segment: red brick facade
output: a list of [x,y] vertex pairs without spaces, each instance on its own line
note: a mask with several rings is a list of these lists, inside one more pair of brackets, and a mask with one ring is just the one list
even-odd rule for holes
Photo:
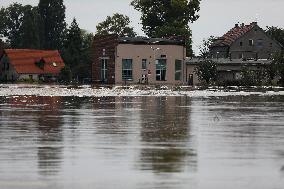
[[93,82],[98,84],[104,82],[100,80],[102,79],[101,75],[102,61],[103,58],[107,59],[107,80],[103,83],[105,84],[115,84],[115,64],[116,52],[116,48],[118,44],[118,36],[116,35],[99,35],[94,37],[93,48],[94,48],[93,52],[94,60],[92,67],[92,78]]

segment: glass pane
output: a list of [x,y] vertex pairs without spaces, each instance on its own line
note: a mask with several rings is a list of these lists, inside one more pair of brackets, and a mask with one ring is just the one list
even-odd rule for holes
[[180,81],[181,79],[181,72],[176,72],[175,75],[175,79],[176,81]]
[[182,70],[182,61],[180,60],[176,60],[175,63],[175,70],[177,71]]
[[144,59],[142,61],[142,69],[145,69],[143,70],[147,69],[147,61],[148,60]]

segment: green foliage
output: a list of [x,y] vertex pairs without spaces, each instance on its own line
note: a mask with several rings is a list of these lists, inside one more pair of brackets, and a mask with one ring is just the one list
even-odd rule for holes
[[200,9],[200,0],[189,0],[191,1],[185,0],[134,0],[130,3],[134,8],[142,13],[141,19],[143,27],[143,30],[147,36],[152,37],[161,37],[184,36],[186,40],[187,51],[188,49],[187,55],[189,56],[190,53],[192,53],[191,40],[191,31],[189,27],[189,23],[196,21],[200,16],[196,14]]
[[21,48],[39,49],[41,47],[40,42],[40,28],[39,30],[40,22],[40,18],[39,14],[38,9],[37,7],[33,7],[29,5],[25,6],[25,13],[23,19],[22,28],[21,32],[22,38]]
[[279,83],[280,81],[280,85],[284,86],[284,52],[282,52],[284,51],[280,52],[276,54],[275,54],[273,62],[276,66],[277,70],[277,75],[278,75],[280,79]]
[[41,21],[41,30],[42,28],[41,42],[43,46],[44,49],[61,49],[63,46],[63,42],[66,28],[65,15],[65,6],[63,2],[63,0],[39,0],[39,6],[38,4]]
[[0,8],[0,38],[6,38],[11,48],[39,48],[39,35],[38,31],[39,17],[36,6],[35,8],[29,5],[24,6],[18,3],[14,3],[6,8]]
[[211,36],[207,39],[203,39],[202,44],[203,45],[199,46],[199,52],[201,57],[205,59],[208,58],[210,58],[210,48],[213,43],[216,39],[216,37],[212,36]]
[[244,86],[259,86],[266,85],[267,83],[267,74],[265,70],[263,69],[256,70],[251,69],[248,67],[243,67],[241,73],[242,76],[241,83]]
[[68,65],[66,66],[61,70],[59,78],[59,81],[65,83],[70,83],[72,79],[72,73],[70,68]]
[[92,55],[91,57],[92,49],[93,35],[85,31],[80,29],[76,21],[76,19],[74,19],[67,31],[66,38],[64,44],[63,54],[63,58],[65,62],[71,69],[72,75],[81,81],[84,78],[90,78],[91,76],[91,71]]
[[284,29],[282,28],[272,26],[270,27],[267,26],[266,33],[272,37],[274,39],[279,42],[282,46],[283,48],[284,46]]
[[273,61],[272,63],[266,66],[266,69],[265,69],[268,81],[268,84],[272,85],[273,84],[273,80],[278,76],[278,72],[279,66],[276,62]]
[[195,74],[196,73],[199,80],[199,81],[204,82],[202,81],[206,82],[207,85],[212,83],[216,81],[217,77],[217,63],[216,63],[211,60],[205,60],[201,62],[200,62],[197,66],[195,70]]
[[73,21],[71,24],[71,25],[67,31],[66,38],[64,44],[64,57],[66,64],[68,64],[71,68],[73,67],[80,62],[81,52],[82,48],[82,44],[81,31],[76,21],[76,19],[73,19]]
[[108,16],[105,21],[102,22],[98,24],[96,28],[97,30],[97,34],[105,35],[108,34],[116,34],[121,37],[135,37],[136,35],[133,28],[129,26],[130,22],[130,20],[128,16],[117,13],[116,13],[112,16]]

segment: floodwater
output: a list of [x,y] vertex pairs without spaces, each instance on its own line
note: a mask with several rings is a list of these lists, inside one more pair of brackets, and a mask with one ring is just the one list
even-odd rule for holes
[[19,96],[17,97],[0,97],[0,189],[7,189],[114,189],[186,189],[190,188],[201,189],[241,189],[282,189],[284,185],[284,96],[244,96],[203,98],[179,97],[108,97],[104,98],[88,97],[51,97]]

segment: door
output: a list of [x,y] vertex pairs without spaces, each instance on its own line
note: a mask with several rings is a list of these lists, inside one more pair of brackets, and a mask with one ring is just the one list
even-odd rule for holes
[[102,59],[101,62],[101,82],[103,83],[107,83],[107,66],[108,60],[106,59]]
[[193,86],[193,74],[189,74],[188,83],[188,85]]

